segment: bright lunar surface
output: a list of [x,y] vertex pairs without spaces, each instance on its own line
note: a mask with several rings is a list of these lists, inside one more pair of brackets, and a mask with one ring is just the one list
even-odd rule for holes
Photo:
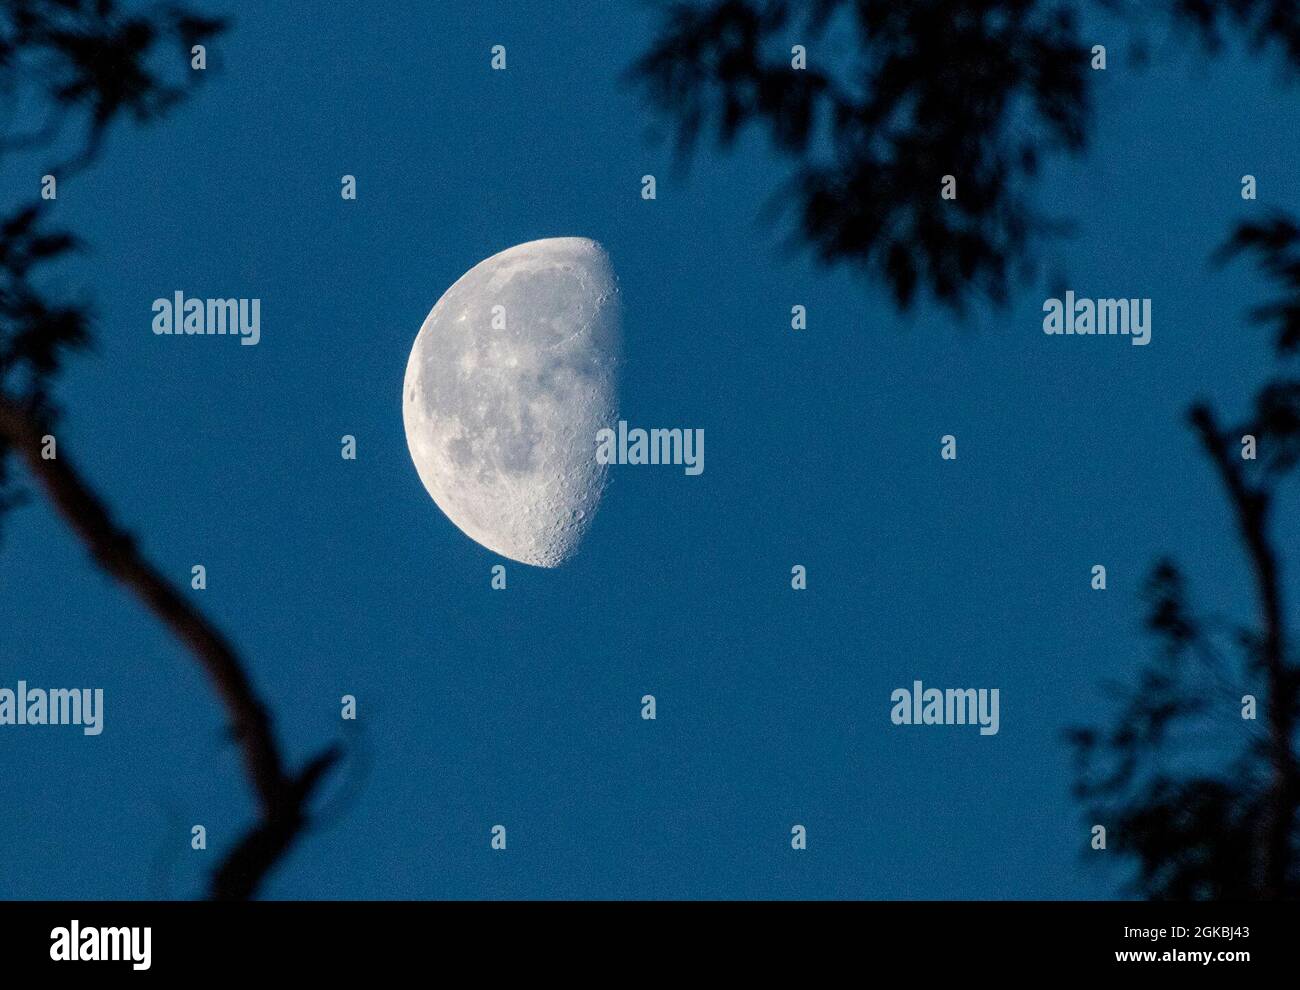
[[608,469],[596,462],[596,433],[616,422],[621,326],[617,281],[605,251],[594,240],[567,237],[533,241],[507,249],[475,265],[441,297],[423,323],[410,354],[403,389],[403,413],[407,443],[419,477],[437,505],[468,536],[490,550],[519,562],[554,568],[574,553],[598,508]]

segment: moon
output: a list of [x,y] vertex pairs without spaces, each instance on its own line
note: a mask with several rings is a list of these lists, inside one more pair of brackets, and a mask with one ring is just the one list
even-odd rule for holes
[[618,380],[622,346],[621,305],[617,279],[605,250],[592,239],[565,237],[530,241],[500,252],[475,265],[442,295],[423,323],[410,352],[403,387],[403,420],[410,455],[423,485],[443,513],[472,540],[509,559],[542,567],[557,567],[574,554],[592,522],[606,483],[607,466],[596,462],[596,433],[617,419]]

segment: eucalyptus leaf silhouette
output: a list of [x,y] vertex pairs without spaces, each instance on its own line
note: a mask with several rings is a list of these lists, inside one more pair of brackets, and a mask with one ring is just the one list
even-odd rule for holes
[[1215,256],[1220,264],[1240,255],[1254,255],[1262,270],[1280,284],[1281,292],[1278,298],[1252,310],[1252,320],[1275,330],[1275,347],[1280,355],[1289,355],[1300,349],[1300,230],[1293,219],[1284,215],[1276,215],[1267,221],[1242,224]]
[[1171,9],[1176,21],[1195,30],[1211,50],[1220,49],[1229,36],[1240,36],[1255,49],[1279,48],[1284,58],[1284,64],[1293,69],[1300,65],[1300,21],[1294,0],[1173,0]]
[[[1037,210],[1028,186],[1045,154],[1082,149],[1087,115],[1087,56],[1068,8],[1030,0],[891,3],[789,2],[785,0],[719,0],[701,5],[672,4],[655,45],[631,70],[662,110],[679,121],[678,148],[687,154],[706,127],[714,127],[725,146],[750,122],[766,129],[777,149],[795,162],[794,178],[787,186],[804,236],[823,262],[845,261],[885,280],[899,306],[908,307],[922,287],[958,309],[975,293],[1005,301],[1011,276],[1027,266],[1033,238],[1059,229],[1059,222]],[[816,66],[793,70],[784,38],[813,44],[835,28],[853,33],[858,49],[852,70],[833,75]],[[956,199],[941,199],[941,180],[949,174],[958,182]]]
[[[776,198],[789,204],[797,234],[826,265],[846,264],[885,284],[899,308],[907,308],[924,292],[959,312],[977,298],[1005,304],[1014,279],[1033,275],[1042,247],[1071,228],[1070,218],[1052,215],[1041,208],[1037,182],[1045,160],[1079,155],[1086,147],[1092,111],[1091,39],[1082,38],[1081,14],[1103,12],[1143,24],[1156,14],[1187,28],[1213,51],[1230,35],[1260,47],[1279,47],[1289,69],[1300,65],[1300,23],[1293,0],[1167,0],[1152,5],[1105,0],[1079,4],[1047,0],[679,0],[665,5],[658,37],[629,70],[629,78],[676,128],[676,147],[683,158],[711,134],[725,148],[748,126],[765,133],[792,171]],[[808,49],[807,68],[793,68],[790,51],[795,42]],[[956,199],[940,198],[943,176],[956,179]],[[819,58],[817,52],[834,48],[851,54]]]

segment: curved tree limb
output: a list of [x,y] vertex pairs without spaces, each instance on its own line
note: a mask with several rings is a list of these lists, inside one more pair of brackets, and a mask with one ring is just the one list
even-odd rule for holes
[[1253,569],[1264,629],[1259,659],[1267,682],[1268,756],[1272,778],[1259,852],[1261,896],[1272,899],[1284,897],[1290,872],[1292,815],[1295,804],[1296,770],[1290,742],[1295,729],[1294,673],[1288,664],[1285,624],[1278,559],[1268,537],[1268,520],[1271,502],[1269,491],[1249,483],[1241,461],[1232,457],[1229,438],[1223,433],[1210,407],[1200,403],[1191,409],[1189,417],[1205,450],[1217,468],[1234,510]]
[[42,437],[51,432],[36,414],[0,394],[0,439],[22,457],[28,470],[88,550],[99,567],[127,588],[187,647],[210,680],[225,707],[261,812],[261,819],[218,868],[209,891],[215,898],[246,898],[252,896],[263,879],[308,823],[307,806],[317,784],[342,755],[336,745],[323,750],[297,774],[287,772],[266,710],[254,690],[244,666],[223,634],[140,552],[133,538],[114,521],[107,506],[63,455],[46,461],[41,455]]

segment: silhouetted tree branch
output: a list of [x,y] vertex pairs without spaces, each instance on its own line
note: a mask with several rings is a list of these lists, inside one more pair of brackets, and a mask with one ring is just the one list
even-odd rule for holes
[[1272,771],[1271,793],[1261,825],[1257,879],[1263,897],[1274,899],[1283,896],[1290,869],[1291,820],[1294,813],[1294,756],[1290,749],[1295,720],[1292,675],[1286,664],[1286,638],[1277,558],[1270,541],[1268,529],[1271,500],[1268,490],[1247,483],[1238,441],[1221,433],[1212,409],[1200,403],[1190,411],[1190,418],[1229,496],[1254,573],[1264,631],[1259,660],[1264,670],[1267,687],[1264,708],[1269,728],[1268,760]]
[[160,118],[187,96],[194,79],[172,82],[158,53],[170,50],[174,65],[188,62],[191,45],[204,42],[224,29],[225,22],[170,3],[153,4],[133,13],[112,0],[5,0],[0,29],[0,92],[11,98],[20,87],[50,112],[48,117],[36,131],[0,136],[0,152],[46,145],[60,135],[66,122],[80,117],[86,125],[79,153],[56,168],[65,175],[94,161],[111,124],[126,115],[143,124]]
[[6,399],[0,397],[0,433],[12,449],[23,457],[26,467],[102,569],[128,589],[184,643],[202,667],[225,706],[251,782],[261,806],[262,823],[245,837],[217,872],[212,891],[219,896],[247,896],[307,821],[306,804],[322,775],[337,761],[341,753],[333,746],[319,754],[297,775],[287,775],[272,731],[270,719],[235,652],[223,635],[140,553],[132,536],[116,525],[103,501],[89,489],[64,452],[52,459],[44,459],[39,451],[48,429]]
[[[320,782],[342,755],[336,745],[326,748],[295,773],[285,767],[268,714],[230,641],[140,552],[133,537],[115,522],[105,502],[69,461],[66,445],[50,460],[42,456],[42,437],[53,434],[59,413],[52,395],[52,384],[67,354],[88,345],[91,316],[86,306],[52,303],[35,283],[33,273],[77,247],[70,233],[42,229],[38,206],[27,206],[0,222],[0,512],[20,501],[8,472],[10,454],[19,456],[33,480],[85,546],[97,565],[129,591],[185,645],[205,672],[226,709],[260,813],[258,821],[222,860],[211,881],[211,897],[250,898],[273,866],[309,824],[309,804]],[[0,94],[17,101],[20,95],[48,107],[51,115],[35,130],[11,132],[0,127],[0,153],[42,148],[57,140],[67,120],[82,116],[88,123],[78,151],[54,170],[61,179],[94,160],[112,123],[125,114],[142,123],[160,118],[188,94],[196,74],[187,74],[182,82],[169,82],[154,62],[159,51],[171,50],[181,66],[189,60],[189,48],[224,29],[224,23],[167,3],[130,15],[111,0],[8,0],[0,5]]]
[[[1171,0],[1170,7],[1176,22],[1194,29],[1210,49],[1216,50],[1222,46],[1227,35],[1237,33],[1254,49],[1280,48],[1286,63],[1292,70],[1300,63],[1300,20],[1294,0]],[[1129,0],[1129,5],[1143,6],[1142,0]]]
[[[781,190],[792,205],[799,235],[825,263],[846,263],[883,282],[902,309],[924,292],[958,311],[974,298],[1005,302],[1015,274],[1028,274],[1043,242],[1066,227],[1037,208],[1037,178],[1044,159],[1083,153],[1091,109],[1093,43],[1108,40],[1083,36],[1082,13],[1089,8],[1141,32],[1157,17],[1185,29],[1213,52],[1232,36],[1278,55],[1292,73],[1300,64],[1300,17],[1294,0],[843,0],[673,0],[663,5],[660,33],[628,75],[676,129],[679,155],[711,135],[724,148],[753,126],[789,164],[791,177]],[[1259,460],[1246,466],[1207,405],[1193,410],[1193,423],[1226,491],[1247,551],[1260,608],[1260,630],[1232,628],[1225,642],[1221,623],[1204,620],[1190,607],[1182,575],[1172,561],[1159,561],[1148,584],[1148,628],[1165,646],[1131,684],[1114,687],[1122,702],[1111,727],[1071,731],[1078,767],[1076,791],[1115,832],[1119,847],[1138,861],[1138,889],[1149,897],[1281,897],[1300,890],[1294,839],[1296,678],[1287,649],[1279,558],[1268,529],[1273,488],[1300,462],[1300,382],[1280,378],[1259,390],[1249,431],[1259,440]],[[1276,329],[1278,356],[1300,351],[1300,237],[1290,218],[1241,227],[1222,254],[1255,251],[1282,294],[1254,312],[1255,319]],[[1267,732],[1248,721],[1226,722],[1224,698],[1229,690],[1259,694]],[[1188,766],[1186,743],[1208,740],[1217,747],[1202,766]],[[806,47],[806,68],[792,65],[793,45]],[[956,198],[941,198],[941,180],[956,179]]]
[[[1177,780],[1159,765],[1163,741],[1193,718],[1218,710],[1220,726],[1237,717],[1236,705],[1208,705],[1205,682],[1187,662],[1190,656],[1210,657],[1206,667],[1219,676],[1225,674],[1207,624],[1194,615],[1179,571],[1168,561],[1158,563],[1149,585],[1149,628],[1165,642],[1165,653],[1143,668],[1109,731],[1073,730],[1078,772],[1076,793],[1090,804],[1093,821],[1109,820],[1118,826],[1117,847],[1140,862],[1139,887],[1148,896],[1174,898],[1290,898],[1300,895],[1300,871],[1296,827],[1299,797],[1296,745],[1298,670],[1290,654],[1280,557],[1270,525],[1277,487],[1300,462],[1300,381],[1279,377],[1258,389],[1252,415],[1236,428],[1224,428],[1208,403],[1196,403],[1188,418],[1224,489],[1251,569],[1259,611],[1258,630],[1240,630],[1233,645],[1243,659],[1237,683],[1250,686],[1266,726],[1265,733],[1250,732],[1248,719],[1239,722],[1243,731],[1221,748],[1235,754],[1220,774],[1190,773]],[[1289,218],[1277,217],[1262,223],[1242,224],[1218,256],[1222,260],[1243,252],[1255,253],[1264,272],[1282,287],[1281,299],[1252,311],[1254,320],[1273,329],[1276,354],[1284,359],[1296,351],[1296,314],[1300,313],[1300,228]],[[1242,457],[1242,439],[1254,436],[1257,457]],[[1196,723],[1198,733],[1217,723],[1213,718]]]
[[[1035,192],[1041,162],[1054,155],[1076,155],[1085,149],[1091,106],[1091,38],[1082,38],[1078,11],[1090,7],[1141,22],[1159,13],[1193,29],[1212,50],[1231,32],[1260,47],[1279,45],[1290,65],[1300,64],[1300,29],[1293,0],[1162,0],[1158,4],[1113,0],[756,0],[674,0],[663,5],[662,27],[650,48],[632,67],[628,76],[676,128],[679,153],[687,153],[710,132],[726,147],[749,125],[767,134],[774,149],[791,163],[791,176],[779,193],[792,204],[800,236],[824,264],[846,263],[885,283],[899,307],[908,307],[923,290],[959,311],[975,296],[1004,303],[1012,276],[1030,273],[1043,241],[1066,230],[1069,224],[1040,210]],[[793,69],[790,50],[795,43],[807,49],[807,68]],[[941,178],[956,178],[956,199],[940,199]],[[852,54],[833,59],[824,54],[836,45]]]
[[[1028,183],[1044,154],[1055,148],[1076,150],[1083,145],[1087,60],[1068,8],[1024,0],[991,3],[968,0],[922,0],[908,3],[768,0],[715,0],[701,5],[678,3],[669,6],[663,33],[632,71],[662,111],[680,122],[679,147],[688,150],[705,127],[715,127],[722,144],[730,143],[750,121],[767,128],[775,147],[795,164],[793,181],[785,188],[794,200],[804,236],[823,262],[845,261],[884,279],[900,306],[908,306],[922,287],[957,308],[973,293],[1004,301],[1010,276],[1027,260],[1030,240],[1053,226],[1028,196]],[[841,29],[858,43],[856,68],[832,75],[816,46],[842,11],[854,23]],[[791,42],[805,43],[811,54],[808,69],[791,69]],[[940,183],[945,174],[957,178],[957,199],[940,199]]]

